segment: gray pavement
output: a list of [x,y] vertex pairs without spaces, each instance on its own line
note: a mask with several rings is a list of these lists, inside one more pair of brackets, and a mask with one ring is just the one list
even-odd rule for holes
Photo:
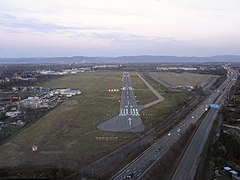
[[122,84],[122,90],[120,104],[119,115],[106,121],[102,123],[97,126],[98,129],[106,131],[119,132],[139,132],[144,131],[144,125],[142,124],[142,120],[140,116],[140,111],[144,109],[159,103],[165,99],[161,95],[143,78],[142,78],[140,74],[136,73],[138,76],[146,85],[158,99],[152,102],[148,103],[144,105],[138,105],[136,102],[135,98],[134,91],[131,80],[130,75],[127,71],[123,73]]
[[146,105],[142,105],[138,108],[140,108],[140,110],[150,107],[158,103],[159,103],[164,100],[164,97],[159,94],[158,91],[157,91],[143,78],[142,78],[140,74],[136,72],[136,73],[138,76],[145,84],[149,89],[158,99],[149,103],[145,104]]
[[[128,179],[127,176],[132,176],[131,179],[141,179],[151,168],[166,152],[180,137],[182,135],[178,132],[184,133],[190,125],[196,123],[202,116],[206,111],[206,107],[210,106],[210,104],[217,100],[217,102],[222,102],[225,98],[225,94],[221,95],[225,88],[230,86],[229,82],[229,78],[219,87],[219,91],[216,91],[212,94],[204,101],[191,113],[181,122],[175,127],[167,134],[162,137],[146,150],[138,157],[126,166],[113,177],[112,179],[117,180]],[[207,116],[211,118],[210,119],[214,118],[214,114],[211,114],[212,110],[210,111],[209,111]],[[188,173],[188,171],[185,171],[181,173]],[[160,149],[159,151],[157,150]]]
[[[182,158],[172,178],[172,180],[193,180],[195,177],[199,163],[201,156],[202,152],[210,134],[214,120],[216,117],[218,113],[219,109],[210,109],[208,113],[205,117],[200,125],[191,141]],[[226,95],[230,90],[230,89],[235,82],[234,81],[230,81],[226,84],[228,84],[226,88],[221,87],[220,90],[223,91],[215,103],[220,105],[221,106],[224,102]]]
[[120,104],[119,115],[102,123],[97,126],[98,129],[106,131],[121,132],[125,131],[128,132],[135,132],[144,131],[144,127],[142,124],[142,120],[140,116],[140,111],[139,107],[136,102],[130,76],[128,72],[124,72],[123,74],[122,83],[122,90]]

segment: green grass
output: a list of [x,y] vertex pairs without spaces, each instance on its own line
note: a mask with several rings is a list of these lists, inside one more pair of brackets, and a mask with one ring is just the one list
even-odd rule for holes
[[144,123],[145,125],[152,124],[152,123],[155,124],[164,120],[164,115],[173,113],[176,109],[184,103],[187,99],[186,95],[183,93],[170,93],[165,90],[162,86],[158,85],[155,81],[144,75],[143,74],[144,79],[156,90],[162,95],[165,99],[161,102],[141,111],[141,115]]
[[[44,116],[39,120],[27,128],[22,130],[19,134],[0,147],[0,166],[11,166],[28,163],[43,163],[56,162],[64,160],[72,161],[82,165],[94,160],[94,158],[98,158],[122,145],[136,136],[136,134],[124,133],[94,132],[97,124],[117,115],[119,110],[119,104],[120,92],[110,93],[109,94],[108,89],[117,88],[121,87],[122,74],[119,72],[98,72],[94,73],[85,73],[62,77],[62,78],[50,81],[44,84],[40,84],[40,86],[55,88],[63,88],[80,89],[82,94],[71,98]],[[117,136],[119,137],[117,141],[110,142],[102,141],[100,142],[96,141],[96,136],[100,135],[111,136]],[[35,153],[31,152],[32,143],[38,145],[39,151]],[[82,134],[93,131],[93,133],[88,135],[83,136]]]
[[166,72],[153,72],[149,74],[155,77],[165,81],[170,84],[174,86],[195,86],[200,85],[206,81],[208,81],[211,75],[202,74],[190,73],[185,73],[187,72],[182,73]]
[[157,98],[148,88],[142,80],[138,77],[136,73],[132,73],[130,74],[131,76],[132,84],[134,88],[134,95],[135,93],[137,103],[141,105],[146,104],[153,101],[157,99]]
[[[122,72],[96,72],[94,73],[84,73],[73,75],[65,76],[61,78],[50,81],[44,84],[38,84],[41,86],[55,88],[63,88],[80,89],[82,94],[71,98],[63,103],[34,123],[21,131],[14,137],[0,147],[0,167],[7,166],[13,166],[23,164],[41,164],[53,162],[56,163],[66,161],[79,167],[82,167],[89,163],[94,161],[114,150],[138,136],[138,133],[114,133],[110,132],[96,131],[96,125],[118,114],[119,106],[120,92],[108,92],[108,89],[116,89],[121,87]],[[174,110],[178,104],[182,102],[185,98],[183,94],[167,93],[160,86],[156,85],[153,81],[149,81],[151,85],[155,88],[164,96],[165,100],[162,102],[141,112],[141,114],[152,114],[151,117],[143,115],[143,120],[146,125],[153,121],[162,120],[163,115]],[[154,95],[149,91],[139,78],[133,75],[134,86],[136,86],[136,92],[139,97],[139,102],[144,103],[155,99]],[[113,141],[97,141],[96,136],[117,136],[119,140]],[[32,144],[37,144],[39,149],[36,153],[31,151]],[[140,89],[147,91],[141,95]],[[142,95],[146,96],[140,98]],[[84,135],[86,133],[90,134]]]

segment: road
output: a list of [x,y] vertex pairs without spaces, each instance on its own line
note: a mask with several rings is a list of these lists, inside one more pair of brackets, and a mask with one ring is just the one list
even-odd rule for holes
[[[210,134],[214,120],[216,117],[218,113],[219,109],[210,109],[208,114],[205,117],[197,130],[183,156],[172,178],[172,180],[193,180],[196,174],[202,152]],[[223,91],[223,92],[220,96],[215,103],[220,105],[220,108],[222,104],[223,104],[226,97],[225,95],[227,94],[234,83],[236,81],[230,80],[232,78],[229,78],[228,85]]]
[[142,120],[139,113],[140,113],[139,105],[137,105],[135,98],[134,91],[132,85],[130,76],[128,72],[124,72],[123,74],[122,81],[122,90],[120,103],[119,116],[117,116],[109,120],[104,122],[97,126],[98,129],[106,131],[113,131],[122,132],[120,131],[135,132],[144,131],[144,127],[142,123]]
[[140,74],[136,72],[136,73],[138,76],[145,84],[149,89],[158,99],[154,101],[141,106],[140,105],[140,110],[150,107],[164,100],[165,98],[158,93],[158,91],[157,91],[143,78]]
[[136,73],[140,79],[144,82],[149,89],[150,90],[151,90],[156,97],[161,101],[165,100],[164,99],[164,97],[159,94],[158,91],[155,90],[145,79],[141,77],[139,73]]
[[[151,146],[135,159],[126,166],[114,176],[113,175],[112,179],[117,180],[128,179],[127,176],[131,176],[131,179],[141,179],[151,168],[166,152],[180,137],[180,134],[185,132],[188,127],[192,124],[196,123],[206,111],[207,106],[209,110],[210,103],[211,105],[219,96],[223,98],[225,98],[225,96],[220,96],[221,94],[224,90],[229,84],[229,77],[224,83],[205,100],[191,113],[168,133],[158,140]],[[213,115],[206,115],[209,117],[213,117]],[[209,111],[208,114],[211,114],[211,110]],[[180,133],[178,133],[179,129]],[[160,149],[160,151],[157,150]]]

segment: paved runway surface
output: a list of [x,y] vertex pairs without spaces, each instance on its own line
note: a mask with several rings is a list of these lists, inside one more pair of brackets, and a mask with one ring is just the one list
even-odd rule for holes
[[142,124],[142,120],[139,113],[140,113],[140,107],[136,102],[130,76],[128,72],[124,72],[123,75],[122,82],[122,88],[121,99],[120,103],[119,116],[117,116],[111,119],[104,122],[97,126],[98,129],[106,131],[120,132],[124,131],[129,132],[137,132],[144,131],[144,127]]

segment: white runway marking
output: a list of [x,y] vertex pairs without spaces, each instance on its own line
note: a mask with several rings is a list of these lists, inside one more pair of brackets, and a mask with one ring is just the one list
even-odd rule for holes
[[130,118],[128,118],[129,124],[131,127],[132,123],[132,119]]
[[136,114],[140,114],[138,112],[138,109],[136,109]]

